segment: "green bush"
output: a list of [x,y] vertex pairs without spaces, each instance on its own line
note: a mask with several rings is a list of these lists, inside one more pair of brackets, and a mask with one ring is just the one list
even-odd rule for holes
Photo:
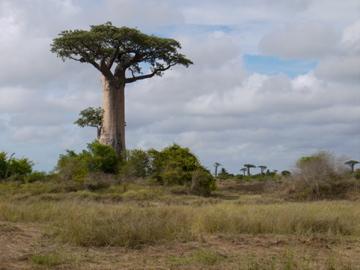
[[0,152],[0,179],[5,179],[8,175],[8,169],[7,154],[4,152]]
[[9,158],[5,152],[0,152],[0,179],[23,180],[27,175],[31,174],[33,165],[33,162],[26,158],[20,158],[18,159],[13,157],[13,155],[12,154]]
[[87,161],[89,170],[95,172],[100,171],[106,173],[114,174],[118,172],[119,160],[114,149],[110,146],[104,145],[96,141],[88,145],[89,151],[83,153],[84,157],[88,159]]
[[149,175],[150,169],[150,158],[148,153],[144,151],[139,149],[134,149],[136,150],[131,150],[127,152],[127,158],[121,168],[121,172],[124,176],[131,177],[139,177],[143,178]]
[[101,172],[107,174],[116,174],[118,171],[120,161],[111,146],[103,145],[96,141],[88,145],[88,150],[84,150],[78,154],[73,151],[68,150],[66,154],[61,154],[57,164],[56,169],[61,179],[66,180],[73,180],[77,181],[84,182],[87,176],[91,173]]
[[191,192],[192,194],[204,196],[209,196],[211,193],[211,191],[215,190],[216,186],[215,180],[213,176],[212,176],[210,172],[204,169],[197,169],[192,173]]
[[192,172],[190,171],[184,171],[178,164],[178,163],[173,162],[168,162],[168,163],[165,168],[164,167],[160,175],[162,182],[166,185],[181,185],[190,184],[192,175],[191,177]]
[[190,184],[191,180],[191,173],[197,169],[202,167],[196,156],[190,152],[189,148],[183,148],[176,144],[174,144],[165,148],[161,151],[157,151],[153,149],[148,151],[150,162],[150,172],[151,176],[159,181],[159,182],[167,184]]
[[57,170],[58,174],[62,180],[70,181],[71,180],[80,182],[84,181],[85,177],[88,175],[89,171],[87,164],[87,160],[84,157],[83,153],[81,154],[77,154],[73,151],[69,150],[68,149],[66,154],[61,154],[56,167],[56,172]]
[[24,179],[26,183],[31,183],[39,181],[43,181],[47,180],[48,175],[44,172],[35,171],[30,174],[26,176],[25,177]]

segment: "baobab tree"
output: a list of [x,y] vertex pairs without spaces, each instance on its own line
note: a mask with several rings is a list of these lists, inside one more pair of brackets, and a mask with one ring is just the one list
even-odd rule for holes
[[217,162],[215,162],[213,166],[214,166],[215,170],[214,172],[215,176],[216,178],[218,174],[218,167],[222,165],[223,164],[221,164]]
[[80,117],[73,123],[79,125],[80,127],[84,127],[88,126],[91,127],[95,127],[97,130],[97,138],[99,141],[101,134],[102,129],[103,109],[100,107],[96,108],[90,107],[85,109],[80,112]]
[[259,165],[258,168],[260,168],[262,176],[264,173],[264,172],[267,168],[267,166],[263,165]]
[[354,171],[355,165],[359,163],[359,161],[353,160],[348,160],[350,161],[346,161],[345,164],[349,166],[351,170],[352,174]]
[[244,177],[245,176],[247,169],[248,168],[243,168],[239,170],[243,173]]
[[141,80],[151,78],[155,76],[160,76],[167,70],[176,65],[182,65],[186,67],[193,63],[177,50],[181,49],[181,43],[173,39],[163,38],[145,34],[136,29],[125,27],[115,27],[109,22],[103,24],[90,26],[90,30],[70,30],[62,31],[57,38],[54,39],[51,45],[51,51],[55,53],[65,61],[67,59],[90,64],[96,68],[101,74],[103,89],[103,110],[104,110],[100,140],[101,143],[112,146],[119,156],[125,152],[125,98],[124,91],[126,85]]
[[247,173],[249,177],[251,174],[250,168],[251,170],[251,168],[255,168],[256,166],[252,164],[244,164],[244,166],[247,170]]

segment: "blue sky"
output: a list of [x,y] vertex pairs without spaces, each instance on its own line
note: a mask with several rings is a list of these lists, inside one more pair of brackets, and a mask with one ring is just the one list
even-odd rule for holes
[[245,54],[243,57],[246,69],[250,72],[265,74],[270,75],[284,74],[292,78],[297,76],[306,74],[315,69],[317,62],[315,61],[303,59],[284,59],[274,56],[259,55]]
[[21,156],[26,156],[34,160],[36,169],[49,170],[54,168],[58,156],[67,149],[82,150],[95,136],[95,129],[76,127],[73,123],[82,109],[91,106],[100,106],[102,101],[100,77],[96,70],[89,66],[68,61],[64,63],[49,51],[51,40],[63,29],[86,28],[90,25],[112,21],[114,25],[136,27],[144,32],[177,39],[184,46],[181,51],[196,63],[188,69],[176,67],[162,77],[131,84],[126,88],[127,148],[162,148],[174,142],[191,148],[209,169],[216,160],[235,173],[245,163],[264,164],[273,169],[291,169],[297,158],[321,150],[327,150],[343,158],[360,159],[360,122],[360,2],[356,0],[341,1],[329,0],[273,0],[178,1],[162,0],[105,0],[101,1],[59,0],[40,1],[0,0],[0,100],[0,149]]

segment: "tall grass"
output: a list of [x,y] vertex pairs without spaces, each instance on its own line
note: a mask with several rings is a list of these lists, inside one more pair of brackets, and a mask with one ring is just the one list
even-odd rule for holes
[[54,202],[10,203],[0,202],[0,220],[18,222],[36,222],[49,224],[56,236],[62,241],[83,246],[127,246],[132,247],[144,244],[152,244],[160,241],[177,240],[185,241],[196,238],[201,235],[222,233],[223,234],[287,234],[310,235],[315,234],[360,236],[360,204],[355,202],[341,202],[294,203],[290,203],[267,205],[241,205],[233,203],[222,203],[215,205],[206,205],[197,207],[187,206],[171,206],[145,207],[130,205],[113,205],[90,202]]

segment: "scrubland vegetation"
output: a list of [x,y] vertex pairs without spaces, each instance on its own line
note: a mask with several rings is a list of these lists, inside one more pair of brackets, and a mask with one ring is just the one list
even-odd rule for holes
[[[161,150],[133,150],[128,152],[126,159],[119,159],[111,148],[94,142],[80,154],[70,151],[60,156],[55,172],[47,174],[32,171],[32,163],[26,159],[10,159],[3,153],[2,178],[0,185],[0,236],[2,269],[213,269],[358,269],[359,261],[357,254],[360,250],[360,233],[359,170],[353,172],[329,153],[321,152],[308,157],[300,158],[291,174],[266,173],[241,177],[234,175],[225,178],[220,174],[216,179],[188,149],[173,145]],[[23,166],[13,164],[28,164]]]

